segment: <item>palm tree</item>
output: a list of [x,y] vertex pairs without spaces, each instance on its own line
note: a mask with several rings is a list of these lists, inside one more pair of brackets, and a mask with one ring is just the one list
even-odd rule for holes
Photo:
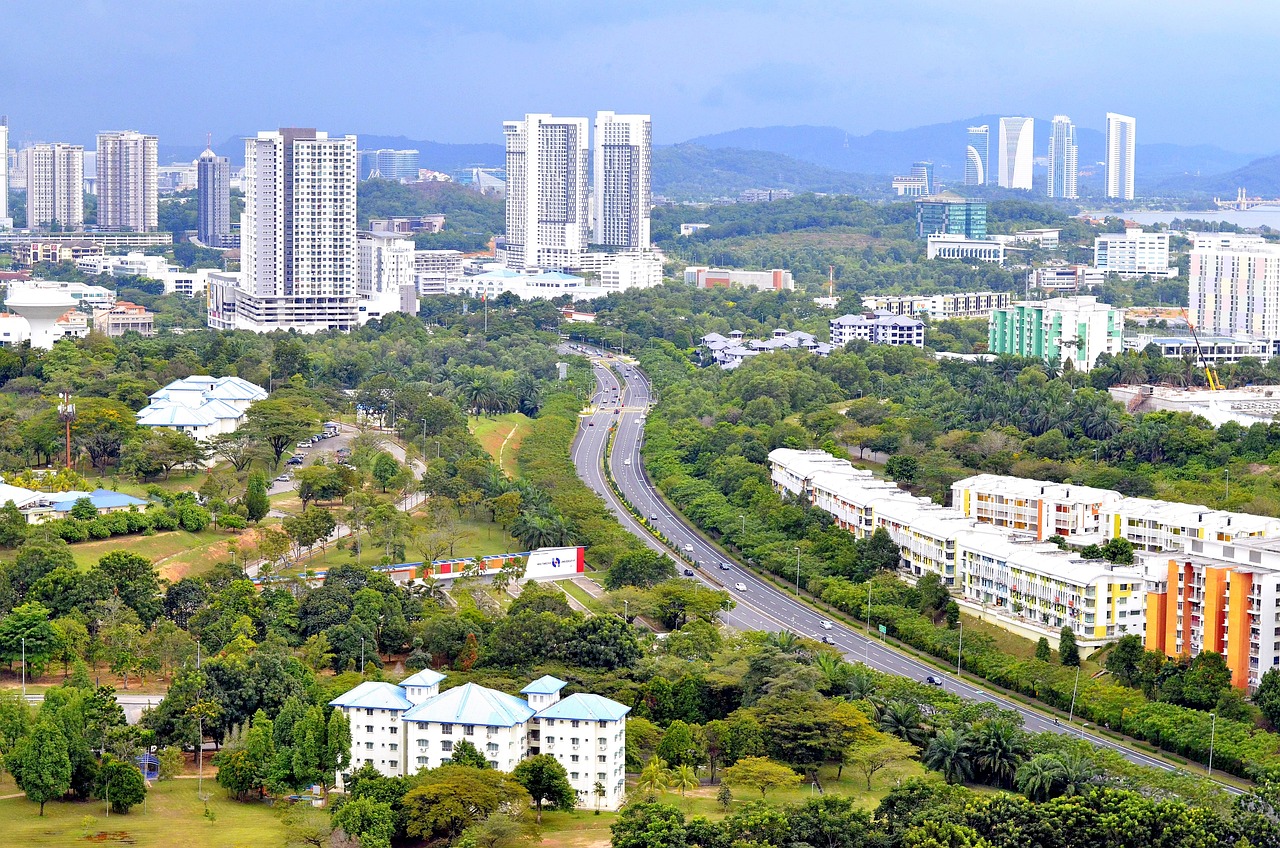
[[1059,795],[1064,779],[1064,768],[1058,757],[1047,754],[1040,754],[1025,762],[1018,768],[1014,778],[1017,789],[1033,801],[1042,802]]
[[801,647],[799,638],[793,633],[789,631],[776,631],[768,634],[766,638],[766,644],[776,647],[785,654],[789,654],[797,652]]
[[637,789],[643,792],[651,799],[658,793],[664,793],[671,787],[672,773],[666,763],[654,755],[645,765],[640,774],[637,783]]
[[875,678],[869,669],[864,665],[858,664],[852,667],[846,682],[846,689],[850,697],[856,700],[867,699],[873,695],[877,687]]
[[924,724],[922,715],[918,706],[907,701],[894,701],[885,705],[880,716],[880,729],[884,732],[917,746],[922,745],[928,734]]
[[1005,720],[990,720],[979,726],[973,746],[976,766],[989,781],[1000,788],[1011,784],[1018,768],[1025,756],[1025,740],[1020,729]]
[[817,655],[815,659],[815,665],[822,674],[825,691],[829,694],[837,694],[845,690],[854,667],[838,655],[823,652]]
[[1082,794],[1086,786],[1094,782],[1097,775],[1094,767],[1091,761],[1085,757],[1074,753],[1064,753],[1057,756],[1062,770],[1062,792],[1066,795]]
[[684,799],[686,791],[692,789],[696,789],[700,787],[700,782],[693,767],[687,764],[683,764],[673,771],[668,771],[671,776],[670,783],[671,787],[676,789],[680,792],[682,799]]
[[973,765],[971,757],[969,739],[962,731],[949,728],[941,731],[930,741],[921,758],[922,763],[927,767],[941,773],[949,784],[963,783],[973,778]]

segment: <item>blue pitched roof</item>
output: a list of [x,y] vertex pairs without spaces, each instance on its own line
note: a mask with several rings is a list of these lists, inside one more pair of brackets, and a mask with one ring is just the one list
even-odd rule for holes
[[407,710],[414,705],[405,696],[404,690],[397,685],[383,682],[367,681],[328,702],[330,706],[341,706],[345,707]]
[[146,507],[147,501],[129,495],[100,488],[89,493],[72,491],[54,494],[55,499],[52,503],[55,511],[69,511],[80,498],[87,497],[97,510],[133,506]]
[[404,716],[404,720],[499,727],[510,727],[527,721],[535,712],[525,701],[508,694],[472,683],[468,683],[444,692],[423,702],[410,710]]
[[404,680],[400,684],[401,687],[430,687],[436,685],[445,679],[445,675],[432,669],[424,669]]
[[545,675],[533,681],[520,691],[523,694],[554,694],[558,692],[567,685],[567,682],[550,675]]
[[625,717],[630,711],[630,707],[599,695],[584,693],[575,693],[536,713],[538,718],[596,721],[617,721]]

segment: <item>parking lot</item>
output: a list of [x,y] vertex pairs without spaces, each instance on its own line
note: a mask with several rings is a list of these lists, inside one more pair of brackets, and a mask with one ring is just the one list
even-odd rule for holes
[[322,456],[328,464],[339,461],[337,454],[341,451],[349,450],[352,440],[360,431],[353,426],[340,424],[334,436],[313,442],[300,443],[294,447],[285,467],[270,485],[267,495],[274,495],[293,490],[296,486],[292,473],[299,468],[312,464]]

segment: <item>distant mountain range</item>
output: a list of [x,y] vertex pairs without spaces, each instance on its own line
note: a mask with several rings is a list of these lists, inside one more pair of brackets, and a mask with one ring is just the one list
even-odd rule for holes
[[[420,167],[449,172],[477,166],[501,167],[505,159],[504,145],[492,143],[453,144],[411,139],[401,136],[358,135],[361,149],[387,148],[420,150]],[[236,167],[244,164],[244,139],[252,134],[233,136],[213,146],[215,152],[230,159]],[[160,145],[159,156],[161,163],[190,161],[199,156],[205,147],[175,146]]]

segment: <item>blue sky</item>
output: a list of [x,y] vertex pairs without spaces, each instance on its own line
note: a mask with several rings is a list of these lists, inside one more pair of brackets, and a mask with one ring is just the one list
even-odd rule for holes
[[90,142],[97,129],[132,128],[158,133],[163,144],[187,145],[287,124],[454,142],[501,141],[500,122],[534,110],[586,116],[600,109],[652,113],[658,143],[741,127],[792,124],[834,125],[856,133],[904,128],[986,114],[1067,114],[1082,126],[1101,128],[1106,110],[1136,115],[1141,142],[1207,143],[1246,153],[1280,150],[1280,59],[1274,54],[1280,3],[1258,0],[1227,2],[935,0],[703,2],[699,0],[514,0],[395,0],[335,2],[324,0],[6,0],[0,113],[8,113],[13,143],[34,139]]

